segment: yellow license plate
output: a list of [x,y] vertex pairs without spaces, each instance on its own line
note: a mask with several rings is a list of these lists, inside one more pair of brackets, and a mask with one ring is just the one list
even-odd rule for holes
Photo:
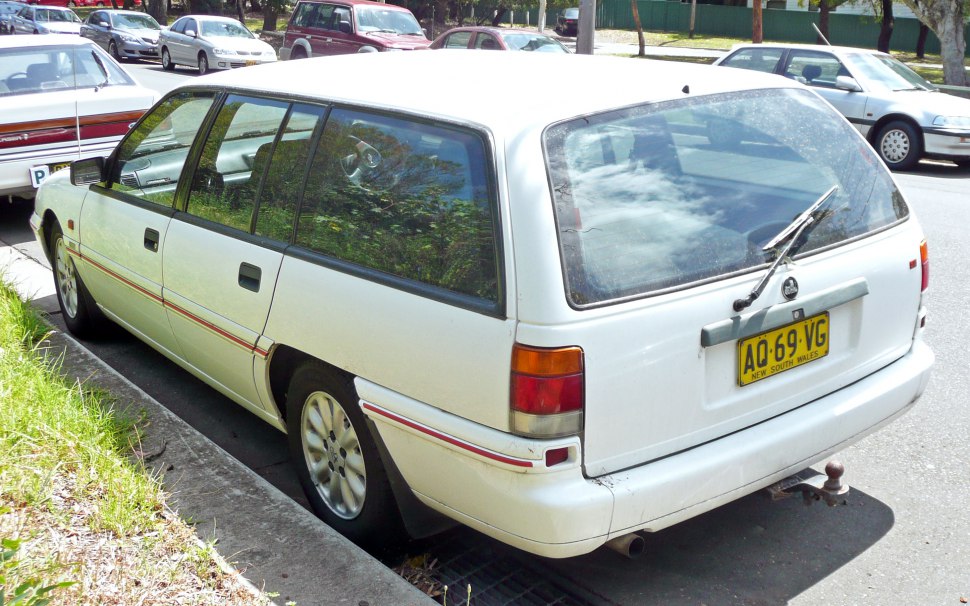
[[246,66],[253,66],[257,64],[258,62],[255,60],[246,60],[245,62]]
[[65,162],[59,163],[49,165],[50,170],[51,174],[57,171],[70,166],[71,162]]
[[829,315],[827,311],[809,318],[738,341],[738,386],[744,386],[824,357],[829,353]]

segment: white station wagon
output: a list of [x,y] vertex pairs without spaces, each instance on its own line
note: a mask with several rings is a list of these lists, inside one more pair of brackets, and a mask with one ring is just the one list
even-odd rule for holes
[[[804,87],[762,74],[602,57],[443,52],[343,56],[263,66],[196,79],[159,101],[106,160],[78,161],[42,186],[31,225],[52,260],[63,317],[73,333],[94,337],[103,314],[289,436],[295,468],[314,508],[327,523],[365,545],[404,527],[414,536],[434,531],[442,515],[527,551],[551,557],[571,557],[607,544],[635,550],[641,531],[656,531],[791,477],[909,410],[927,385],[933,356],[923,339],[929,261],[921,228],[886,168],[863,138],[832,108]],[[556,94],[534,74],[568,72],[587,85],[567,96]],[[430,90],[412,78],[427,73],[449,74],[448,83]],[[503,73],[501,85],[480,86],[482,73]]]

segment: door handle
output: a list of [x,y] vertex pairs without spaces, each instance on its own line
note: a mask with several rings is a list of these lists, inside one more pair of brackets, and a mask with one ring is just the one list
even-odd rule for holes
[[151,252],[157,252],[160,238],[158,231],[147,227],[144,234],[144,247]]
[[259,292],[261,276],[261,270],[259,267],[243,262],[240,266],[238,277],[238,282],[239,286],[253,292]]

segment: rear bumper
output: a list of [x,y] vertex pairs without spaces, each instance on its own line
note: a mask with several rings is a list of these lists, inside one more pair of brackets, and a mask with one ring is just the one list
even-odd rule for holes
[[109,155],[121,137],[115,137],[94,143],[87,143],[79,149],[77,143],[44,149],[33,149],[11,153],[0,158],[0,196],[10,195],[33,198],[36,192],[31,179],[31,168],[36,166],[62,164],[85,158]]
[[[872,432],[907,411],[925,390],[934,356],[919,338],[908,355],[865,379],[783,415],[693,449],[628,470],[593,479],[584,478],[579,461],[579,439],[552,441],[527,440],[471,424],[359,379],[357,385],[367,415],[373,419],[396,465],[417,497],[432,508],[482,532],[524,550],[548,557],[571,557],[592,551],[613,537],[639,530],[656,531],[700,514],[765,487],[822,460]],[[570,447],[569,461],[546,468],[543,454],[549,447]]]

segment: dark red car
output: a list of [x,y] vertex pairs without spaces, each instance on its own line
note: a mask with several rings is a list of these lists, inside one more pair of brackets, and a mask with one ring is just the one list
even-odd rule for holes
[[279,55],[282,60],[331,55],[392,50],[415,50],[428,48],[430,42],[412,13],[405,8],[393,5],[365,0],[300,0],[295,6],[284,35],[284,41]]
[[550,37],[531,30],[512,28],[504,28],[477,26],[470,26],[451,29],[438,37],[431,45],[431,49],[459,49],[502,50],[566,53],[570,52],[566,47],[556,40]]

